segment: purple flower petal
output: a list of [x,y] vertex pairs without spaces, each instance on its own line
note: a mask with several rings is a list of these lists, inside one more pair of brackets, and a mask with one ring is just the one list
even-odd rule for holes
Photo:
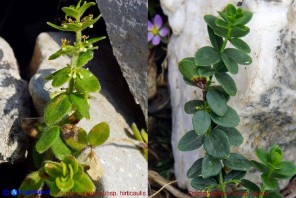
[[167,27],[163,27],[163,28],[159,30],[159,35],[163,37],[167,36],[167,35],[169,31]]
[[154,20],[154,24],[159,30],[161,28],[162,24],[162,20],[161,16],[157,14],[158,15],[155,15]]
[[155,35],[152,41],[152,44],[155,46],[159,44],[161,39],[160,38],[157,34],[156,37]]
[[148,42],[150,42],[153,38],[153,34],[150,32],[148,32]]
[[152,30],[153,26],[152,22],[148,20],[148,30]]

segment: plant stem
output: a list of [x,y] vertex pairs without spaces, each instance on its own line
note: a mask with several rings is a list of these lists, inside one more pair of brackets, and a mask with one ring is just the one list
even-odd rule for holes
[[225,188],[223,179],[222,172],[220,172],[219,175],[219,181],[220,187],[223,193],[222,197],[225,198],[227,198],[227,196],[225,192]]
[[263,184],[262,189],[263,190],[261,190],[259,198],[263,198],[264,196],[265,190],[265,186]]
[[228,40],[229,39],[225,38],[222,45],[220,52],[221,53],[223,53],[224,50],[228,41]]
[[[76,67],[77,61],[79,55],[79,51],[74,53],[71,59],[71,70],[72,70]],[[74,88],[74,79],[72,75],[72,79],[71,77],[69,84],[69,88],[67,89],[67,93],[71,94],[73,92]],[[81,42],[82,32],[81,30],[80,30],[76,32],[76,41],[75,45],[78,45],[79,46]]]

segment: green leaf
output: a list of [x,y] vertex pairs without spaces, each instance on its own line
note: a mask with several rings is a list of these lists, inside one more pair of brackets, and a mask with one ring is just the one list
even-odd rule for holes
[[209,36],[210,40],[211,43],[214,48],[218,51],[219,51],[222,46],[223,42],[223,39],[219,36],[215,34],[210,26],[207,26]]
[[[61,175],[63,175],[63,171],[62,166],[60,163],[51,161],[46,161],[45,165],[44,166],[45,171],[50,177],[55,178]],[[43,171],[40,169],[41,174]],[[38,174],[41,175],[40,173]]]
[[53,79],[52,84],[53,87],[58,87],[62,86],[62,85],[70,80],[71,76],[69,74],[71,73],[71,69],[68,67],[66,67],[56,72]]
[[293,162],[287,161],[282,161],[280,164],[280,169],[276,169],[274,172],[277,177],[284,176],[288,177],[289,178],[295,175],[296,173],[296,167]]
[[226,73],[216,73],[215,76],[217,80],[219,83],[223,88],[229,95],[234,96],[236,95],[237,91],[236,85],[233,79]]
[[194,58],[192,57],[193,58],[189,57],[191,58],[185,58],[180,61],[178,65],[179,70],[183,77],[190,81],[191,81],[196,78],[199,77],[198,68],[198,67],[194,62]]
[[98,146],[104,143],[108,138],[110,134],[110,129],[108,123],[104,122],[102,122],[98,124],[91,129],[87,137],[87,139],[90,145],[96,147],[94,146]]
[[212,156],[216,158],[223,159],[227,158],[229,156],[230,150],[230,144],[228,139],[224,132],[218,129],[214,129],[210,134],[205,137],[204,146],[205,150]]
[[193,114],[197,112],[199,110],[197,109],[204,105],[204,101],[198,100],[192,100],[187,102],[186,102],[184,106],[184,109],[187,114]]
[[79,54],[79,56],[77,60],[76,66],[79,67],[81,67],[85,65],[92,59],[93,59],[93,54],[95,53],[91,50],[89,50],[85,52]]
[[256,148],[255,151],[256,156],[265,164],[267,164],[268,163],[267,156],[268,155],[266,151],[265,150],[260,148]]
[[246,171],[241,171],[234,170],[230,171],[225,177],[225,180],[226,182],[232,180],[240,180],[245,177],[246,173]]
[[229,22],[228,17],[227,19],[227,14],[224,12],[218,11],[218,13],[221,17],[222,18],[227,22]]
[[250,29],[248,27],[244,26],[237,26],[233,28],[230,35],[232,36],[230,37],[243,37],[247,35],[250,31]]
[[148,143],[148,134],[143,128],[141,131],[141,135],[143,139],[143,142]]
[[209,46],[205,46],[207,47],[203,47],[198,50],[195,55],[195,64],[199,66],[209,66],[218,63],[221,59],[219,52],[218,52],[213,48]]
[[238,49],[232,48],[227,48],[226,50],[225,48],[224,54],[228,56],[228,57],[234,61],[239,64],[246,65],[248,65],[252,63],[252,60],[250,56],[248,55],[243,51]]
[[[50,22],[47,22],[48,25],[52,27],[61,31],[70,31],[72,30],[68,30],[68,29],[61,26],[56,25]],[[51,59],[50,58],[50,60],[51,60]]]
[[92,25],[96,23],[101,17],[101,15],[91,20],[86,20],[86,22],[83,22],[81,27],[80,30],[83,30]]
[[134,123],[132,123],[132,128],[131,126],[134,136],[135,139],[141,142],[143,142],[143,139],[141,134],[136,124]]
[[267,173],[269,170],[269,168],[265,165],[254,160],[251,160],[251,162],[252,166],[258,170],[259,171],[263,173]]
[[220,19],[216,19],[215,23],[218,27],[227,28],[228,28],[227,25],[228,25],[224,20]]
[[44,116],[44,120],[47,125],[52,125],[58,122],[63,119],[65,115],[71,111],[72,105],[68,95],[64,94],[60,94],[51,100],[48,104],[45,109]]
[[238,38],[233,38],[228,41],[230,41],[232,45],[241,50],[247,53],[250,53],[251,51],[251,50],[247,43],[242,40]]
[[92,92],[99,91],[100,89],[100,85],[98,79],[89,71],[85,69],[80,69],[78,70],[77,71],[77,76],[74,83],[75,87],[77,91],[82,93],[87,92]]
[[192,119],[193,127],[195,131],[198,135],[202,135],[206,133],[209,128],[211,124],[211,120],[210,116],[208,112],[204,110],[200,110],[195,113]]
[[215,74],[216,72],[216,70],[211,68],[212,67],[200,67],[199,69],[198,67],[198,72],[200,76],[205,77],[209,77]]
[[227,102],[230,98],[230,95],[227,93],[225,91],[222,86],[211,86],[211,89],[214,89],[219,92],[225,97],[225,98]]
[[264,186],[265,184],[266,190],[277,190],[278,188],[278,180],[274,178],[268,177],[265,173],[261,175],[261,178],[262,180]]
[[228,16],[235,16],[236,14],[236,9],[234,5],[230,4],[228,4],[226,8],[227,17]]
[[228,110],[227,111],[223,116],[219,116],[213,113],[211,113],[211,118],[213,122],[221,126],[226,127],[235,127],[239,124],[240,120],[239,116],[238,115],[235,110],[228,106]]
[[246,179],[242,179],[240,183],[242,186],[252,191],[252,192],[256,192],[257,193],[261,191],[259,187],[254,183]]
[[220,126],[218,127],[217,128],[223,131],[227,136],[230,142],[231,146],[238,146],[242,144],[243,142],[243,137],[239,131],[235,128],[229,128]]
[[72,104],[77,110],[81,115],[87,119],[90,119],[90,115],[89,112],[90,106],[88,102],[86,97],[84,95],[75,93],[73,93],[70,95],[70,99],[72,103]]
[[62,140],[60,136],[58,136],[58,137],[54,142],[51,147],[52,150],[54,154],[59,160],[63,160],[66,156],[70,156],[71,155],[71,151],[70,150],[65,144]]
[[206,99],[208,103],[211,108],[217,115],[222,116],[226,113],[228,109],[226,100],[223,94],[220,92],[214,89],[209,88],[206,94]]
[[63,192],[68,192],[73,188],[74,184],[74,183],[73,179],[67,177],[62,179],[61,177],[57,177],[55,182],[58,188]]
[[223,161],[225,167],[229,168],[233,170],[236,170],[247,171],[251,169],[251,163],[244,157],[236,153],[231,153],[227,159]]
[[84,192],[91,193],[91,192],[95,192],[96,188],[95,186],[89,177],[86,173],[83,173],[80,179],[75,181],[74,186],[72,190],[74,192],[80,193]]
[[62,192],[61,191],[57,186],[55,182],[50,182],[46,180],[46,183],[50,190],[50,195],[53,197],[57,197],[62,196]]
[[202,146],[202,145],[204,141],[204,136],[202,135],[197,135],[195,131],[193,130],[192,130],[188,132],[180,139],[178,146],[178,149],[182,151],[190,151],[195,150]]
[[191,180],[191,186],[196,189],[199,190],[204,190],[209,187],[212,186],[216,186],[217,184],[216,180],[213,178],[206,178],[198,177]]
[[87,9],[92,6],[96,5],[96,3],[92,2],[87,2],[85,1],[83,5],[78,9],[79,14],[81,14],[78,16],[82,16]]
[[71,7],[63,7],[62,10],[66,15],[67,18],[68,16],[71,17],[75,18],[77,20],[79,16],[79,13],[75,8]]
[[220,36],[223,37],[227,37],[227,32],[228,32],[227,28],[218,27],[215,22],[218,18],[214,16],[210,15],[206,15],[205,14],[204,19],[208,25],[209,26],[210,26],[212,30],[213,30],[215,34]]
[[246,24],[252,19],[253,13],[249,11],[243,11],[244,16],[240,18],[238,18],[238,19],[234,21],[233,25],[244,25]]
[[210,155],[206,155],[203,159],[202,164],[202,176],[203,178],[207,178],[213,176],[215,176],[219,174],[222,168],[222,166],[220,160],[212,157]]
[[237,74],[238,72],[238,64],[230,58],[224,53],[221,56],[223,61],[225,64],[229,72],[233,74]]
[[66,46],[64,47],[53,54],[47,59],[52,60],[53,60],[63,55],[65,55],[73,53],[77,50],[77,48],[73,46]]
[[283,152],[281,148],[280,146],[279,148],[279,146],[275,144],[276,145],[274,145],[271,147],[267,157],[268,157],[268,161],[274,165],[276,166],[282,161],[283,157]]
[[37,140],[36,147],[35,147],[38,153],[42,153],[49,149],[53,144],[59,136],[60,131],[59,127],[55,126],[52,127],[42,133],[39,139]]
[[191,166],[187,172],[187,177],[190,178],[195,178],[201,175],[202,171],[202,164],[203,158],[199,158],[201,159],[196,160],[192,166]]
[[69,133],[63,134],[63,138],[67,145],[68,145],[72,148],[79,151],[85,149],[87,147],[88,143],[87,138],[87,134],[85,130],[81,128],[77,131],[72,131]]
[[220,61],[217,65],[216,63],[216,73],[221,73],[219,72],[225,73],[223,72],[228,72],[228,70],[224,62],[222,61],[224,60]]
[[92,44],[102,40],[106,38],[106,36],[102,36],[100,37],[92,38],[88,40],[87,39],[88,44]]
[[44,182],[39,176],[38,171],[34,171],[36,172],[33,172],[28,175],[27,176],[21,184],[20,186],[20,190],[23,191],[36,190],[41,190],[44,184]]

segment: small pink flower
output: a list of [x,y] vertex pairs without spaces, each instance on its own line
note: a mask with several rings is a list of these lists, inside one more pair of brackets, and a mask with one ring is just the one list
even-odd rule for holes
[[152,22],[148,20],[148,42],[151,42],[152,40],[152,45],[156,46],[160,44],[161,38],[162,37],[164,37],[168,35],[168,31],[169,31],[167,27],[161,27],[163,26],[163,22],[161,16],[157,14],[157,15],[154,16],[153,23]]

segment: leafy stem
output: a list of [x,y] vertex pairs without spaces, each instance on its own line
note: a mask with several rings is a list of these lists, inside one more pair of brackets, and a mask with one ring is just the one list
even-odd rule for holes
[[219,174],[219,184],[221,185],[219,185],[222,191],[223,195],[222,196],[223,198],[227,198],[227,196],[225,190],[225,186],[222,173],[221,171]]
[[259,197],[259,198],[263,198],[265,193],[265,185],[263,183],[262,187]]
[[[97,124],[87,133],[84,129],[75,125],[83,118],[90,119],[90,114],[89,93],[100,91],[100,84],[96,76],[87,69],[83,68],[93,57],[94,50],[98,48],[92,45],[106,37],[89,38],[88,36],[82,35],[82,31],[88,28],[92,28],[94,23],[96,23],[100,17],[93,18],[93,15],[83,16],[86,10],[90,7],[96,5],[94,2],[84,3],[80,0],[76,6],[63,7],[62,10],[65,14],[65,20],[60,26],[48,22],[49,25],[58,30],[76,33],[76,38],[74,44],[64,38],[61,41],[61,49],[50,56],[49,60],[55,59],[61,56],[71,56],[70,63],[65,67],[53,73],[45,79],[52,80],[52,87],[69,86],[64,88],[47,103],[44,113],[44,121],[38,129],[40,135],[36,143],[35,150],[36,165],[39,170],[29,174],[20,187],[21,190],[36,189],[42,189],[45,184],[50,188],[50,195],[54,197],[59,197],[67,194],[67,192],[95,192],[95,186],[90,178],[97,180],[101,178],[87,173],[90,173],[100,169],[97,157],[93,151],[93,148],[104,144],[107,140],[110,134],[110,127],[105,121]],[[89,154],[83,154],[87,147],[91,149]]]

